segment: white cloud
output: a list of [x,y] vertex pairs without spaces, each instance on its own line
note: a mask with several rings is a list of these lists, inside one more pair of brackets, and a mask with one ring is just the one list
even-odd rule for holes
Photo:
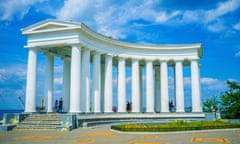
[[31,7],[32,6],[39,3],[44,2],[44,0],[6,0],[8,1],[1,2],[0,5],[0,20],[5,20],[10,21],[14,19],[19,19],[19,20],[23,19],[23,18],[29,11]]
[[189,86],[191,86],[191,78],[189,77],[184,77],[184,85]]
[[232,27],[236,30],[240,30],[240,22],[239,22]]
[[[163,24],[165,25],[174,24],[199,23],[206,27],[209,31],[216,32],[223,31],[226,27],[221,17],[229,13],[234,11],[240,7],[240,2],[237,0],[230,0],[217,3],[216,7],[208,10],[204,9],[188,10],[178,10],[176,9],[172,10],[166,9],[161,7],[161,2],[152,0],[144,0],[140,1],[138,0],[114,2],[110,2],[106,0],[81,1],[76,0],[67,0],[62,7],[55,16],[59,19],[81,21],[85,22],[89,25],[93,27],[99,32],[105,35],[121,39],[126,38],[126,35],[130,30],[129,26],[125,26],[130,22],[136,20],[144,20],[152,24]],[[236,28],[240,27],[236,25]]]
[[26,79],[26,69],[25,65],[16,65],[18,64],[11,66],[3,68],[0,68],[0,84],[7,83],[11,83],[13,81],[21,81]]
[[214,23],[208,24],[207,28],[208,28],[209,31],[214,32],[219,32],[225,29],[225,28],[224,24],[220,21],[215,21]]
[[132,81],[132,77],[131,76],[126,78],[126,83],[130,83]]
[[206,19],[204,20],[208,21],[206,22],[213,21],[218,18],[222,16],[239,8],[240,6],[240,1],[238,0],[229,0],[227,1],[218,3],[218,5],[216,9],[213,9],[206,12]]
[[54,78],[54,84],[56,84],[61,85],[63,81],[63,79],[61,78]]
[[235,56],[240,57],[240,51],[238,51],[235,55]]
[[101,33],[105,35],[110,36],[114,38],[125,38],[126,36],[125,34],[128,28],[126,26],[130,21],[135,20],[142,19],[147,21],[156,22],[156,21],[160,22],[164,22],[175,16],[177,13],[175,12],[167,13],[164,11],[160,11],[153,9],[157,1],[141,1],[137,0],[121,2],[110,2],[105,0],[85,1],[84,2],[75,0],[68,0],[70,1],[65,1],[64,5],[61,9],[56,16],[58,19],[71,20],[82,21],[87,23],[91,26],[95,26],[96,30]]
[[204,12],[206,11],[202,10],[196,10],[192,11],[186,10],[187,11],[183,11],[181,12],[182,18],[180,21],[182,23],[198,22],[203,22],[199,20],[202,19],[203,19],[204,15]]
[[[227,87],[226,81],[215,78],[203,77],[204,78],[200,78],[200,80],[201,86],[203,91],[207,91],[211,90],[216,91],[221,91],[226,89]],[[191,87],[191,77],[184,77],[184,85],[187,87]]]
[[6,78],[5,76],[7,72],[6,73],[6,69],[2,69],[1,67],[0,72],[0,83],[4,82]]
[[201,81],[202,88],[205,90],[212,90],[223,91],[227,89],[227,86],[226,81],[224,81],[214,78],[209,78],[205,77],[207,78],[201,78],[200,82]]
[[[176,24],[176,23],[180,24],[193,23],[197,23],[201,24],[206,27],[209,31],[214,32],[218,32],[222,31],[226,29],[225,23],[227,23],[222,18],[222,16],[226,15],[236,10],[240,7],[240,1],[236,0],[229,0],[227,1],[218,3],[215,8],[210,9],[208,10],[202,9],[190,10],[186,10],[178,11],[177,16],[180,16],[175,19],[173,19],[173,23]],[[234,27],[237,29],[238,29],[239,25],[238,27],[237,23]]]
[[62,93],[62,90],[56,90],[55,89],[54,94],[59,95],[63,94]]
[[26,72],[26,66],[24,65],[19,65],[15,64],[15,65],[3,68],[0,68],[0,108],[9,108],[13,109],[13,108],[17,109],[18,108],[22,108],[22,104],[21,106],[17,98],[19,97],[23,98],[25,93]]
[[161,13],[160,11],[156,19],[156,22],[161,23],[167,22],[169,20],[179,15],[180,13],[180,11],[173,11],[172,13],[168,14],[167,15],[166,11],[162,11]]
[[202,84],[207,84],[205,85],[213,84],[219,81],[218,79],[210,78],[201,78],[201,80],[200,80]]
[[81,17],[85,18],[90,13],[92,12],[90,11],[94,9],[91,9],[92,5],[94,5],[95,2],[91,1],[87,1],[73,0],[67,0],[69,1],[65,1],[63,6],[58,12],[56,16],[58,19],[67,20],[76,20],[81,19]]
[[[126,33],[128,33],[130,29],[128,25],[131,21],[138,20],[144,20],[152,24],[162,24],[166,25],[170,24],[174,24],[199,23],[205,26],[209,30],[213,32],[219,32],[225,29],[224,21],[223,23],[221,17],[229,13],[234,11],[240,7],[240,0],[230,0],[218,3],[215,8],[207,10],[205,9],[187,10],[189,9],[182,10],[166,8],[161,7],[161,1],[149,0],[113,1],[115,2],[104,0],[93,0],[89,1],[71,0],[64,1],[63,6],[61,1],[55,2],[59,4],[52,3],[45,0],[36,0],[32,1],[26,0],[10,0],[5,2],[0,3],[0,20],[6,20],[21,19],[29,12],[30,8],[34,7],[38,11],[50,14],[51,15],[56,16],[57,19],[78,21],[82,21],[99,32],[105,35],[110,36],[114,38],[126,38]],[[233,27],[238,30],[240,29],[240,24],[237,24]]]

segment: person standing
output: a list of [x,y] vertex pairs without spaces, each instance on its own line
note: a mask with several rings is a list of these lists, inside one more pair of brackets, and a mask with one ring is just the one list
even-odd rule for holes
[[59,108],[58,100],[55,100],[55,103],[54,108],[55,112],[58,112],[58,106]]
[[62,96],[59,101],[59,108],[58,112],[62,112],[63,108],[63,103]]

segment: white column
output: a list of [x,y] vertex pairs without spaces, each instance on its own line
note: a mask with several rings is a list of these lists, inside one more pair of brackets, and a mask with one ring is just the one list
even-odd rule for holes
[[160,68],[161,67],[157,66],[155,68],[155,110],[156,112],[160,112],[160,105],[161,107],[160,102]]
[[93,91],[92,93],[93,95],[93,112],[96,113],[100,113],[101,111],[101,58],[99,53],[95,53],[93,56],[93,67],[92,65],[93,71],[92,69],[93,73],[93,79],[92,77],[93,89],[92,87]]
[[199,71],[199,67],[198,62],[197,60],[192,60],[191,63],[191,75],[192,91],[192,112],[202,112],[201,103],[200,87]]
[[144,112],[145,110],[143,104],[143,87],[142,84],[143,82],[142,73],[143,75],[142,71],[143,67],[139,64],[139,112]]
[[175,89],[176,96],[176,112],[184,112],[184,90],[183,75],[183,68],[182,61],[176,61],[175,66],[175,80],[176,88],[175,86],[176,90]]
[[46,72],[45,76],[46,74],[45,81],[45,89],[44,93],[45,97],[45,101],[46,111],[49,112],[53,112],[53,100],[54,102],[53,97],[53,78],[54,62],[53,55],[49,54],[46,54]]
[[36,93],[37,75],[37,50],[33,49],[29,49],[28,52],[28,65],[27,72],[26,89],[26,93],[25,108],[25,112],[36,112]]
[[80,105],[80,85],[81,81],[80,77],[81,73],[81,48],[78,46],[72,46],[71,59],[71,70],[70,93],[70,112],[81,112]]
[[166,61],[162,61],[160,64],[162,65],[160,67],[161,71],[160,73],[161,77],[161,112],[169,112],[169,97],[168,82],[168,66]]
[[81,111],[84,112],[89,113],[90,111],[90,51],[88,50],[83,50],[82,53],[82,62],[81,75],[82,73],[81,80],[81,100],[80,98],[81,108],[82,108]]
[[139,71],[139,61],[134,59],[132,61],[132,112],[140,112],[140,86]]
[[104,94],[105,80],[105,63],[101,63],[101,71],[100,69],[101,73],[100,76],[101,74],[101,95],[100,104],[100,108],[101,112],[104,112]]
[[146,61],[146,112],[154,112],[154,94],[153,79],[153,66],[152,61]]
[[105,113],[110,112],[112,112],[112,56],[107,55],[105,58],[105,79],[104,94],[104,111]]
[[70,60],[68,58],[64,58],[63,74],[63,88],[62,92],[63,98],[63,112],[69,112],[69,106],[70,90]]
[[119,58],[118,69],[118,112],[126,112],[126,81],[125,66],[125,59],[123,58]]

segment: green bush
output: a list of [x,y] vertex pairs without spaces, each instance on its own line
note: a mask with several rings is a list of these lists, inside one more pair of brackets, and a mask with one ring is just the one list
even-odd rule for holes
[[138,132],[159,132],[176,131],[195,130],[214,129],[234,128],[240,128],[240,124],[232,124],[227,122],[221,121],[196,121],[192,122],[180,121],[174,121],[176,122],[171,122],[163,124],[162,123],[148,124],[127,124],[111,126],[111,128],[117,130],[121,131]]

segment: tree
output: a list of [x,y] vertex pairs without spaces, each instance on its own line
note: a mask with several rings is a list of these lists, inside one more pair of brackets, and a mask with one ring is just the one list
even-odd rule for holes
[[217,98],[218,97],[214,96],[210,98],[207,98],[203,103],[203,110],[204,112],[208,112],[217,111],[217,109],[220,107],[218,106],[220,102]]
[[221,99],[222,111],[225,112],[226,116],[226,118],[240,118],[240,86],[237,82],[229,81],[228,79],[227,83],[229,88],[228,92],[227,90],[222,96],[221,94]]

